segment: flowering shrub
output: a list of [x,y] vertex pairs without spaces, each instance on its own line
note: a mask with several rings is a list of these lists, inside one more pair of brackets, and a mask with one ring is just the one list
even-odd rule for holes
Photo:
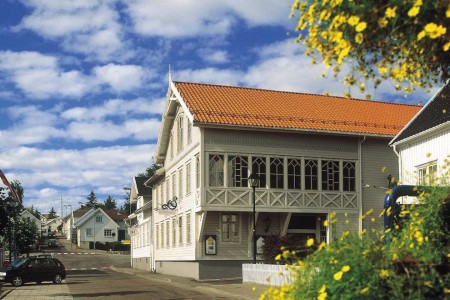
[[[448,242],[448,232],[442,212],[443,202],[448,201],[449,188],[433,188],[421,194],[419,198],[420,204],[402,208],[400,215],[404,218],[403,229],[399,226],[379,232],[373,231],[369,233],[364,230],[355,234],[345,231],[328,245],[323,244],[319,245],[317,251],[307,257],[302,261],[298,261],[292,264],[296,279],[294,283],[278,288],[269,288],[259,299],[406,299],[443,299],[450,294],[450,280],[448,272],[448,259],[450,255],[450,250]],[[306,242],[306,246],[313,246],[315,240],[311,239]],[[331,224],[325,224],[333,227],[334,218],[331,218]],[[362,216],[366,217],[371,214],[372,210]],[[380,212],[379,218],[383,217],[384,212]],[[285,252],[282,256],[289,256]]]
[[307,49],[305,54],[313,57],[312,64],[316,63],[316,56],[320,57],[327,68],[333,66],[335,76],[339,73],[345,61],[350,67],[349,75],[344,78],[344,83],[350,86],[357,85],[361,92],[365,94],[367,86],[365,82],[372,81],[375,88],[384,80],[391,80],[397,83],[396,87],[399,91],[403,87],[405,93],[411,92],[417,86],[430,89],[434,84],[443,82],[450,77],[450,5],[448,1],[397,0],[375,1],[313,0],[302,1],[295,0],[292,8],[291,17],[296,16],[298,20],[296,31],[300,32],[297,41],[305,44]]

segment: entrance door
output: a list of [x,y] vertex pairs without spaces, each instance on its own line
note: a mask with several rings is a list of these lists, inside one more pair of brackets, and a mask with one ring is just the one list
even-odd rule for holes
[[292,214],[288,227],[287,234],[299,237],[301,241],[304,245],[308,239],[313,238],[318,243],[325,241],[326,243],[326,228],[323,227],[323,222],[326,218],[326,215],[322,214]]

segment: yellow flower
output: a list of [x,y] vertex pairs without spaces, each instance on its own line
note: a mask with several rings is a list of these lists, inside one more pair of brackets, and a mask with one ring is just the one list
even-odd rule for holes
[[450,48],[450,42],[446,42],[448,43],[444,44],[443,49],[444,51],[448,51]]
[[341,270],[341,271],[345,273],[349,271],[351,269],[350,266],[346,265],[347,266],[343,266]]
[[379,276],[382,278],[387,278],[389,275],[388,271],[383,269],[381,270],[380,271]]
[[314,240],[315,239],[311,238],[307,240],[306,246],[309,247],[313,246],[314,244]]
[[324,228],[325,227],[329,226],[329,224],[328,220],[325,220],[323,223]]
[[450,289],[444,288],[444,293],[446,294],[450,294]]
[[336,216],[336,212],[334,211],[330,213],[330,218],[334,218]]
[[369,215],[373,213],[374,209],[372,208],[368,210],[366,214],[367,215]]
[[419,14],[420,8],[419,6],[414,6],[408,11],[408,15],[409,17],[413,17],[417,16],[418,12]]
[[369,291],[369,287],[367,287],[363,288],[360,292],[360,294],[364,294],[368,292]]
[[320,293],[318,297],[316,298],[319,300],[325,300],[327,296],[327,294],[325,291],[324,293]]
[[447,10],[446,13],[446,17],[449,18],[450,18],[450,5],[449,5]]
[[324,293],[326,290],[326,285],[324,284],[319,291],[319,293]]
[[387,8],[385,14],[386,18],[394,18],[396,15],[396,9],[397,7],[396,6],[392,8],[390,7]]
[[[381,75],[382,75],[386,73],[388,69],[384,66],[381,66],[378,70]],[[386,167],[383,167],[382,169],[382,173],[384,173],[386,169]]]
[[418,36],[417,37],[418,42],[419,41],[426,36],[426,32],[422,30],[423,31],[419,32]]
[[361,32],[365,30],[367,26],[367,23],[365,22],[361,22],[359,23],[358,23],[355,29],[357,32]]
[[433,39],[437,38],[445,34],[447,29],[441,25],[438,25],[434,23],[428,23],[424,28],[425,32]]
[[281,260],[281,254],[278,254],[275,258],[276,261]]
[[422,0],[416,0],[415,4],[413,5],[416,6],[420,6],[424,3],[423,2]]
[[342,279],[343,273],[342,271],[338,271],[338,272],[334,274],[333,279],[334,277],[334,280],[338,281]]
[[347,20],[349,21],[347,21],[349,25],[354,26],[356,26],[359,22],[360,18],[357,16],[352,16]]
[[358,44],[361,44],[363,40],[363,34],[361,33],[357,33],[359,34],[356,34],[355,38],[355,42]]
[[318,252],[319,251],[323,250],[326,246],[326,243],[325,242],[321,242],[321,243],[318,248]]
[[378,25],[382,28],[386,26],[388,24],[388,20],[385,18],[380,18],[378,21]]

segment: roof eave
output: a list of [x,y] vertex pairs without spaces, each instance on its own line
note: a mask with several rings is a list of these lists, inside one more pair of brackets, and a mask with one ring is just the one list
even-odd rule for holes
[[290,132],[312,133],[317,134],[330,134],[348,136],[356,136],[360,137],[363,136],[368,137],[387,138],[391,138],[395,135],[381,134],[358,132],[343,131],[331,130],[311,129],[299,128],[293,128],[271,127],[267,127],[247,125],[234,125],[226,124],[208,123],[204,123],[196,122],[195,126],[208,128],[212,128],[225,129],[223,128],[234,129],[248,130],[259,131],[267,131]]
[[439,125],[416,134],[400,140],[396,141],[393,144],[392,142],[388,145],[393,146],[397,146],[406,143],[410,142],[419,138],[423,136],[429,135],[429,134],[440,130],[448,126],[450,126],[450,121],[447,121],[447,122],[440,124]]

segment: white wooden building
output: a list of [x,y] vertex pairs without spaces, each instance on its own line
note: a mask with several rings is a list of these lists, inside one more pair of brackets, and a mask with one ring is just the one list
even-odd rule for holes
[[134,268],[151,271],[155,269],[153,255],[152,232],[152,212],[151,189],[143,184],[149,179],[145,177],[134,177],[132,183],[130,194],[130,199],[132,204],[136,203],[136,210],[128,216],[127,221],[130,226],[129,231],[131,238],[131,264]]
[[[247,182],[252,171],[260,176],[260,185],[256,189],[256,233],[257,237],[272,233],[315,238],[317,242],[328,241],[347,229],[355,231],[365,228],[382,228],[383,221],[360,220],[360,215],[373,208],[377,213],[382,210],[388,175],[398,176],[397,156],[387,144],[421,108],[416,106],[325,96],[237,87],[177,82],[170,80],[155,157],[164,166],[145,183],[152,188],[153,210],[153,241],[156,272],[200,279],[242,277],[242,263],[252,261],[253,193]],[[322,225],[332,211],[340,221],[333,231]],[[348,216],[349,224],[345,226],[344,213]]]
[[[442,87],[410,121],[390,143],[390,144],[399,157],[399,164],[400,180],[401,184],[416,185],[430,185],[450,184],[449,172],[450,154],[450,86],[448,82],[446,85]],[[446,183],[441,181],[446,179]]]

